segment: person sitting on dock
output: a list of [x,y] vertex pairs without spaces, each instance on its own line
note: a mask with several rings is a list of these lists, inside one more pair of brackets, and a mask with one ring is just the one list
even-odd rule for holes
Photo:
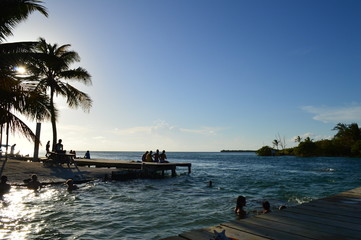
[[265,214],[270,213],[271,212],[270,207],[270,203],[268,201],[264,201],[262,204],[263,208],[264,209],[262,213]]
[[146,156],[146,162],[152,162],[153,161],[152,157],[153,157],[152,151],[150,151]]
[[160,162],[163,163],[170,163],[166,160],[167,158],[167,157],[165,153],[165,150],[163,150],[159,157],[160,157]]
[[38,178],[36,174],[33,174],[31,177],[30,181],[28,181],[27,186],[28,189],[31,189],[36,191],[37,190],[41,188],[41,184],[38,180]]
[[1,176],[0,189],[0,199],[2,199],[2,196],[10,191],[11,186],[7,182],[8,179],[7,176],[3,176],[5,175]]
[[244,211],[243,207],[246,206],[246,198],[243,196],[238,196],[237,200],[236,207],[234,210],[236,214],[237,214],[239,218],[244,219],[242,218],[246,218],[247,214],[245,210]]
[[84,159],[90,159],[90,154],[89,150],[87,150],[84,156]]
[[159,156],[160,158],[159,150],[157,149],[155,154],[153,155],[154,161],[155,162],[159,162]]
[[65,183],[67,186],[67,190],[70,192],[74,190],[78,189],[78,186],[74,184],[73,180],[72,179],[68,179]]
[[60,153],[64,153],[63,148],[62,139],[59,139],[57,144],[55,146],[55,152]]
[[142,162],[146,162],[146,158],[148,153],[150,152],[146,151],[142,156]]

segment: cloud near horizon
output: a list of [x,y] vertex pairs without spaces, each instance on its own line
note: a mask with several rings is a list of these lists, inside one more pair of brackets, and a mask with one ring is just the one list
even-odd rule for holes
[[218,131],[219,131],[223,128],[211,127],[201,127],[198,129],[179,128],[171,125],[165,121],[161,120],[156,120],[153,125],[147,126],[140,126],[122,129],[114,129],[114,133],[118,135],[126,135],[147,134],[163,133],[178,132],[189,133],[193,134],[204,135],[209,136],[216,135]]
[[321,107],[307,106],[303,106],[302,109],[303,110],[312,114],[314,114],[313,119],[319,121],[321,121],[325,123],[335,123],[344,122],[348,123],[353,122],[360,122],[361,120],[361,106],[338,107]]

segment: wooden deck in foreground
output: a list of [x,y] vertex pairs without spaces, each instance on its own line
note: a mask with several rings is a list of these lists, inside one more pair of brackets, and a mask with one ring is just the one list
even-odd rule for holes
[[167,163],[145,162],[141,162],[129,161],[119,160],[97,159],[74,159],[78,167],[79,166],[94,166],[98,168],[102,167],[111,168],[129,169],[138,170],[142,170],[150,172],[161,171],[163,172],[168,170],[172,171],[172,176],[176,176],[176,167],[188,167],[188,173],[191,173],[191,163]]
[[336,240],[361,239],[361,187],[329,197],[313,201],[293,207],[278,211],[274,211],[268,214],[259,215],[245,219],[230,222],[207,228],[182,233],[176,236],[166,238],[163,240],[207,240],[214,239],[213,229],[219,232],[225,230],[228,238],[234,240],[263,240],[267,239],[286,240],[307,240],[311,239],[318,240]]

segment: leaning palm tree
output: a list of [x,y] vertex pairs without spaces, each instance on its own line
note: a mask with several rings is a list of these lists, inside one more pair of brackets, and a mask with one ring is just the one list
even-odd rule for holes
[[59,46],[56,44],[48,44],[45,39],[41,38],[40,39],[36,49],[38,53],[36,60],[32,62],[28,69],[36,78],[37,82],[36,90],[49,93],[50,101],[51,120],[53,135],[53,150],[55,149],[55,145],[57,141],[56,114],[56,108],[54,102],[54,97],[59,95],[65,98],[69,107],[74,108],[82,107],[85,110],[89,110],[93,104],[90,96],[74,87],[69,82],[74,81],[74,80],[82,83],[86,85],[91,85],[91,76],[86,70],[80,67],[73,69],[69,66],[75,62],[79,62],[80,60],[78,53],[69,50],[70,44]]

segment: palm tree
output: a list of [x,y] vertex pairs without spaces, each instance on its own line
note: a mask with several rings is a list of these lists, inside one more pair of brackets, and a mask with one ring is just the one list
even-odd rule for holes
[[[41,92],[33,92],[28,89],[24,89],[22,82],[17,76],[14,67],[25,59],[28,59],[27,54],[31,52],[32,48],[35,44],[34,42],[4,43],[3,42],[7,36],[12,35],[13,28],[19,23],[27,18],[32,12],[37,11],[47,16],[47,9],[41,5],[43,1],[31,0],[1,0],[0,3],[0,130],[0,145],[3,137],[2,131],[5,124],[6,126],[6,145],[8,145],[8,136],[9,130],[14,132],[18,131],[30,139],[34,140],[35,136],[28,126],[15,115],[18,113],[31,117],[42,118],[47,111],[47,98]],[[1,176],[7,160],[6,156],[0,171]]]
[[80,67],[74,69],[70,69],[70,65],[75,62],[79,62],[80,60],[78,53],[69,50],[70,44],[59,46],[56,44],[48,44],[45,39],[40,38],[38,45],[36,46],[36,50],[38,53],[36,61],[32,61],[31,66],[28,66],[28,70],[37,78],[37,84],[36,89],[42,92],[47,92],[50,97],[50,105],[51,119],[53,134],[53,150],[55,149],[55,145],[57,141],[56,114],[56,109],[54,103],[54,97],[58,95],[65,97],[68,105],[72,108],[76,108],[80,107],[84,110],[89,110],[92,105],[92,99],[85,93],[72,86],[69,82],[74,80],[82,83],[86,85],[91,85],[91,76],[86,70]]
[[41,5],[44,2],[36,0],[1,0],[0,3],[0,43],[4,40],[6,36],[12,35],[12,31],[15,26],[19,23],[27,19],[30,14],[35,11],[39,12],[45,16],[48,16],[47,9]]

